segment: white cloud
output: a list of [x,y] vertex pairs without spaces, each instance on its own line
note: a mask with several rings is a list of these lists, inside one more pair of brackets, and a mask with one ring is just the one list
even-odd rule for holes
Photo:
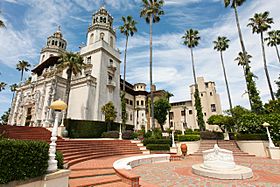
[[[249,107],[248,99],[242,68],[237,66],[237,64],[234,60],[240,50],[240,45],[235,22],[234,14],[232,10],[229,14],[220,19],[211,27],[200,31],[202,40],[199,48],[195,49],[195,63],[197,76],[204,76],[206,80],[215,81],[222,100],[223,109],[228,109],[228,101],[218,52],[214,51],[212,41],[216,39],[218,35],[225,35],[231,39],[230,48],[225,52],[224,56],[231,93],[234,105],[241,105]],[[158,84],[158,88],[166,89],[173,93],[172,101],[180,101],[189,98],[189,89],[187,85],[193,84],[189,50],[180,44],[183,33],[168,34],[158,35],[154,35],[154,82]],[[242,26],[242,30],[247,50],[253,57],[251,65],[253,72],[259,77],[256,81],[259,90],[263,101],[266,103],[270,96],[263,68],[263,63],[259,36],[252,34],[250,28],[246,27],[248,20],[256,12],[270,11],[272,16],[276,22],[272,28],[279,28],[280,24],[278,20],[280,20],[280,16],[278,12],[278,2],[274,1],[269,3],[262,1],[250,2],[252,3],[247,2],[240,8],[239,12],[240,22]],[[148,69],[149,55],[148,51],[149,39],[147,34],[140,34],[132,38],[129,43],[128,66],[128,80],[135,83],[141,78],[141,82],[149,82]],[[279,72],[279,64],[276,58],[275,50],[271,48],[266,47],[268,65],[272,83],[277,79]],[[136,68],[140,66],[146,66],[146,68]],[[141,72],[143,76],[136,76]],[[176,3],[183,3],[181,0]],[[169,1],[169,3],[174,3],[174,1]]]
[[[233,59],[235,58],[240,50],[240,46],[233,11],[228,8],[228,13],[216,18],[212,18],[207,20],[200,18],[201,11],[188,11],[188,3],[203,3],[203,0],[166,0],[166,13],[165,17],[170,25],[173,18],[173,25],[180,29],[172,33],[154,34],[153,38],[154,50],[154,81],[159,89],[165,89],[174,94],[171,101],[178,101],[189,99],[189,85],[193,83],[190,55],[189,51],[182,43],[181,37],[184,33],[185,27],[194,27],[203,25],[208,21],[214,25],[199,31],[202,39],[200,46],[194,51],[195,55],[195,63],[198,76],[204,76],[206,80],[216,81],[217,89],[221,96],[223,109],[228,109],[228,103],[220,61],[219,54],[213,50],[212,42],[219,35],[223,35],[228,36],[231,40],[230,47],[224,54],[225,62],[232,96],[234,105],[238,104],[248,106],[248,102],[247,95],[243,95],[245,91],[245,82],[243,76],[241,67],[237,66]],[[5,0],[5,2],[28,6],[24,15],[24,23],[21,28],[17,28],[8,21],[5,13],[1,14],[1,18],[6,22],[7,29],[0,29],[0,63],[13,67],[19,60],[24,59],[30,60],[32,64],[37,62],[40,50],[44,45],[46,38],[55,31],[57,25],[62,25],[62,29],[65,37],[69,41],[70,49],[76,47],[72,43],[81,38],[77,34],[83,35],[85,33],[76,33],[69,29],[75,27],[81,27],[81,22],[85,27],[85,31],[90,19],[91,13],[97,10],[100,5],[101,1],[83,0],[50,0],[46,1],[30,0],[26,1],[22,0]],[[275,0],[268,3],[264,0],[258,1],[249,1],[239,8],[239,15],[246,47],[249,53],[253,55],[252,66],[253,72],[258,76],[257,85],[265,102],[269,99],[269,94],[267,84],[264,73],[259,36],[251,34],[251,30],[246,27],[249,18],[256,12],[270,11],[271,15],[274,19],[275,23],[273,29],[280,29],[280,15],[278,12],[279,1]],[[139,32],[129,40],[127,78],[131,83],[142,82],[149,83],[149,37],[148,33],[140,32],[144,28],[139,28]],[[141,0],[106,0],[107,8],[119,11],[139,7]],[[272,81],[278,77],[280,67],[275,54],[275,49],[266,47],[268,65]],[[123,51],[124,40],[120,40],[118,47]],[[78,14],[86,11],[87,17],[77,17]],[[185,5],[183,11],[177,7]],[[219,0],[213,0],[210,2],[218,2]],[[221,1],[221,8],[223,8],[223,2]],[[0,99],[10,100],[2,97]]]

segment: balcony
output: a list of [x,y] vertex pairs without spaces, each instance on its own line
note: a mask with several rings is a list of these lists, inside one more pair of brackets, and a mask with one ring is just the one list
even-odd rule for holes
[[116,83],[112,80],[108,80],[107,85],[108,88],[110,89],[114,89],[116,87]]
[[116,71],[117,68],[114,62],[110,62],[108,66],[108,69],[112,71]]

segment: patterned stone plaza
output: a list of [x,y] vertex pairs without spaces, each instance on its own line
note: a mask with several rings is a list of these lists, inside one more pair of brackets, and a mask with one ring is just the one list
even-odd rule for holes
[[149,164],[140,166],[133,169],[132,172],[136,174],[141,176],[140,183],[143,186],[160,186],[165,187],[169,186],[184,187],[188,186],[189,187],[280,187],[280,160],[273,160],[265,158],[249,157],[235,157],[235,162],[240,165],[246,166],[252,168],[253,172],[253,178],[245,180],[222,180],[209,178],[198,176],[192,173],[191,168],[193,164],[202,163],[202,157],[198,156],[188,156],[185,160],[181,161],[174,161],[169,163],[165,163]]

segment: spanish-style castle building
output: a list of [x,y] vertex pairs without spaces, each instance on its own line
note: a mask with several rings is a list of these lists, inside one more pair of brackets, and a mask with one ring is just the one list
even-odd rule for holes
[[[92,15],[92,24],[88,28],[86,45],[81,47],[79,54],[83,57],[86,67],[81,74],[72,77],[68,111],[68,118],[82,120],[104,121],[105,118],[101,111],[102,107],[111,100],[116,108],[117,115],[116,122],[121,122],[121,112],[120,89],[123,82],[120,78],[120,53],[116,47],[116,34],[113,28],[113,18],[103,6]],[[67,42],[64,38],[60,28],[51,36],[48,37],[46,45],[41,51],[39,63],[32,71],[31,83],[22,84],[18,87],[13,101],[9,118],[9,124],[16,125],[39,126],[48,127],[54,122],[54,112],[49,107],[52,102],[60,98],[64,99],[66,84],[66,71],[58,72],[56,67],[59,61],[60,56],[66,52]],[[128,118],[127,123],[133,125],[137,129],[145,128],[146,130],[150,128],[150,122],[149,113],[147,109],[149,94],[146,90],[146,84],[142,83],[132,84],[126,82],[126,103]],[[164,128],[174,127],[180,130],[183,128],[197,128],[193,94],[194,89],[191,85],[191,100],[177,103],[172,103],[172,108],[167,122]],[[214,82],[204,82],[203,78],[198,78],[198,83],[201,96],[203,109],[206,119],[213,114],[221,114],[221,109],[220,100],[218,95],[215,90],[215,86]],[[161,96],[165,92],[162,90],[156,90],[154,86],[155,96]]]

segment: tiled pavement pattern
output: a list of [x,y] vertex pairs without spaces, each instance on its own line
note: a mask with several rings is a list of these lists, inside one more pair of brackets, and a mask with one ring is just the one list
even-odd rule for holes
[[147,187],[153,187],[158,186],[167,187],[171,186],[182,187],[280,187],[280,160],[273,160],[264,158],[248,157],[235,157],[235,162],[240,165],[247,166],[253,169],[254,177],[250,179],[244,180],[222,180],[198,176],[192,173],[191,168],[193,164],[202,163],[202,156],[188,156],[185,160],[168,163],[164,163],[150,164],[140,166],[133,169],[132,172],[141,176],[140,185]]

